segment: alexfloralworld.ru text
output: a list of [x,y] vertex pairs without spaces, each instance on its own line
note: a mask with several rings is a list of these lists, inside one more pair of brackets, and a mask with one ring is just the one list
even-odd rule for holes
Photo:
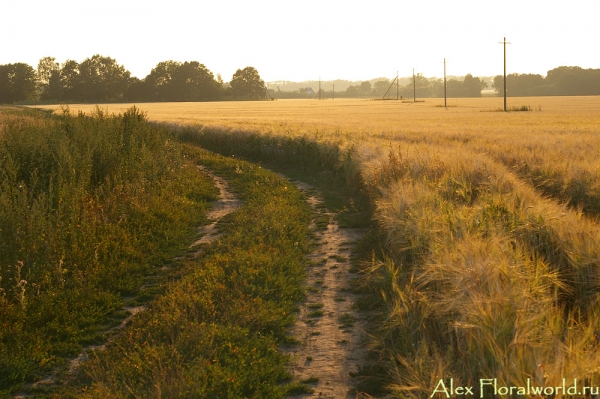
[[478,386],[463,386],[454,383],[454,378],[449,379],[440,379],[430,396],[431,399],[436,395],[448,398],[458,396],[478,396],[482,398],[486,395],[492,394],[502,396],[507,396],[520,395],[524,396],[537,395],[568,395],[575,396],[596,395],[600,394],[600,386],[584,386],[576,379],[571,380],[568,385],[566,379],[562,379],[562,384],[557,386],[542,386],[534,385],[528,378],[525,386],[507,386],[499,384],[496,378],[480,379]]

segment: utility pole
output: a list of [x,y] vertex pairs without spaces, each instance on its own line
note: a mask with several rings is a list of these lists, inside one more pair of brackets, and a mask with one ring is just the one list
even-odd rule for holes
[[507,112],[507,85],[506,64],[506,45],[511,43],[506,41],[506,37],[504,37],[504,41],[502,42],[498,42],[504,45],[504,111]]
[[397,93],[396,100],[398,100],[399,91],[398,76],[398,72],[397,70],[396,83],[396,91]]
[[319,100],[321,100],[321,80],[319,76]]
[[416,80],[414,71],[414,67],[413,69],[413,102],[416,102]]
[[447,89],[446,70],[446,58],[444,58],[444,105],[447,110]]

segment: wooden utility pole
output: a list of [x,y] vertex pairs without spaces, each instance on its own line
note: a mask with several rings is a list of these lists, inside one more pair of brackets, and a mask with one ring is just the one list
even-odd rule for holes
[[444,57],[444,105],[447,110],[447,89],[446,70],[446,60]]
[[399,91],[398,76],[398,72],[397,70],[396,83],[396,91],[397,93],[396,100],[398,100]]
[[506,64],[506,44],[512,44],[506,41],[506,37],[505,36],[503,42],[498,42],[504,45],[504,111],[507,112],[507,85]]
[[319,76],[319,100],[321,100],[321,80]]
[[414,67],[413,69],[413,102],[416,102],[416,80],[414,71]]

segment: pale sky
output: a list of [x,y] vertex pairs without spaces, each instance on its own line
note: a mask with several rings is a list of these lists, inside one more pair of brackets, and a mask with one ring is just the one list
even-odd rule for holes
[[216,1],[150,0],[0,0],[0,64],[24,62],[36,68],[40,58],[53,55],[60,64],[70,58],[79,62],[95,54],[113,57],[138,78],[144,78],[159,61],[198,61],[228,82],[238,67],[254,66],[265,81],[331,79],[364,80],[379,77],[409,76],[413,68],[428,77],[443,76],[443,59],[447,58],[447,75],[491,76],[503,73],[503,52],[501,42],[504,36],[513,44],[507,45],[508,73],[538,73],[544,75],[549,70],[562,65],[600,69],[600,0],[460,0],[452,1],[430,0],[348,0],[344,1],[312,0],[220,0]]

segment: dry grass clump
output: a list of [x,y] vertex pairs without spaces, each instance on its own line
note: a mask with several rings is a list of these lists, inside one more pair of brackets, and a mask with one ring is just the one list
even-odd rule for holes
[[464,152],[458,157],[453,148],[416,145],[390,153],[388,160],[370,173],[371,188],[382,192],[378,204],[378,217],[386,233],[390,258],[382,262],[375,262],[365,283],[379,288],[385,308],[383,328],[377,343],[383,358],[393,359],[388,366],[393,372],[392,390],[418,395],[432,392],[440,378],[452,378],[464,385],[473,385],[481,378],[495,378],[506,386],[524,386],[528,378],[540,385],[558,385],[562,378],[584,378],[592,376],[600,366],[600,360],[593,354],[597,344],[594,333],[598,328],[597,310],[600,263],[600,234],[595,224],[576,213],[540,197],[534,190],[517,180],[503,167],[484,155]]

